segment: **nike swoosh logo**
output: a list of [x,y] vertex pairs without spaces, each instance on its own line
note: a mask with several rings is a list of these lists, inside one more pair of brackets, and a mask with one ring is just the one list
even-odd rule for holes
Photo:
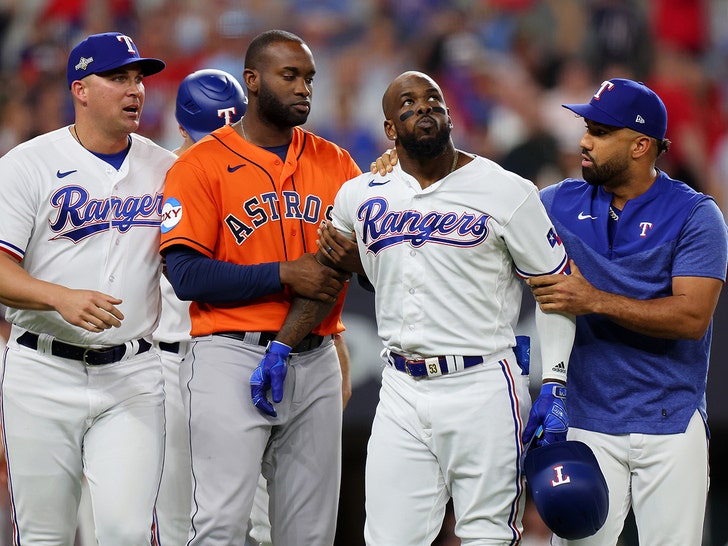
[[578,216],[578,220],[592,219],[596,219],[598,218],[591,215],[580,212]]
[[390,180],[386,180],[382,182],[381,182],[374,180],[370,180],[368,184],[369,187],[372,187],[384,185],[390,182]]
[[64,172],[61,172],[59,169],[56,174],[57,178],[61,179],[73,173],[77,172],[77,170],[72,170]]
[[247,164],[241,164],[234,166],[228,165],[227,169],[229,173],[232,173],[245,166]]

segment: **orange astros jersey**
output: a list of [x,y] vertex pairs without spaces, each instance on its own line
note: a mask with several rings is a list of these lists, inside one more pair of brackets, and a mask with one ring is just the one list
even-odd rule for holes
[[[180,243],[214,259],[245,265],[294,260],[307,252],[316,252],[317,229],[323,218],[329,218],[336,194],[343,182],[362,174],[349,153],[332,143],[298,127],[294,129],[285,163],[275,154],[246,141],[229,125],[202,139],[175,162],[166,177],[161,242],[161,251]],[[190,307],[193,337],[226,331],[278,331],[288,312],[293,293],[287,286],[283,291],[236,305],[193,302]],[[340,318],[344,297],[344,290],[330,315],[313,332],[326,335],[343,331]]]

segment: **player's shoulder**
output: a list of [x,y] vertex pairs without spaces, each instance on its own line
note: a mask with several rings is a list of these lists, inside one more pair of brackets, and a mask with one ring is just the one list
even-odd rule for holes
[[342,187],[342,190],[347,187],[347,191],[360,191],[366,188],[370,188],[383,186],[389,183],[392,178],[391,172],[384,176],[377,174],[373,174],[369,172],[365,172],[346,181]]
[[173,152],[161,146],[149,138],[135,133],[131,133],[132,143],[132,149],[136,146],[137,149],[143,150],[150,154],[175,158],[177,157]]
[[340,150],[345,150],[335,143],[311,131],[298,127],[294,127],[294,141],[299,139],[302,143],[305,142],[307,146],[310,144],[323,149]]
[[68,126],[39,135],[16,145],[0,157],[0,163],[5,173],[10,170],[26,172],[30,176],[34,176],[62,160],[73,160],[73,150],[79,146],[71,134]]
[[534,183],[518,174],[506,169],[496,162],[478,155],[468,154],[473,159],[456,171],[458,184],[452,187],[460,191],[466,191],[478,196],[492,203],[497,200],[503,211],[510,210],[521,205],[528,200],[537,198],[538,189]]
[[312,132],[298,127],[294,127],[293,145],[302,147],[304,153],[310,153],[315,152],[317,158],[321,156],[326,157],[343,159],[354,162],[348,151],[337,144],[323,137]]
[[539,196],[544,206],[549,213],[558,216],[572,212],[574,207],[584,207],[589,206],[592,201],[597,198],[596,191],[596,187],[589,184],[584,179],[567,178],[559,182],[541,188],[539,192]]
[[51,152],[52,147],[57,143],[65,140],[69,142],[75,142],[67,126],[34,137],[18,144],[6,153],[12,155],[17,154],[38,152],[46,154]]
[[506,185],[510,189],[519,189],[525,192],[530,192],[534,190],[535,184],[531,181],[516,173],[505,168],[495,161],[475,154],[468,154],[474,159],[464,167],[477,170],[477,176],[488,177],[486,178],[496,184]]
[[688,203],[697,204],[703,201],[712,199],[712,198],[693,188],[684,182],[672,178],[663,171],[658,171],[658,176],[655,182],[658,187],[658,191],[663,194],[663,198],[671,202],[678,200],[684,203]]

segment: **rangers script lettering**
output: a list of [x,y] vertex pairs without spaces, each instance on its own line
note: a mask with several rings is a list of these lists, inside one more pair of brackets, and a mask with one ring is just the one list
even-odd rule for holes
[[162,194],[138,196],[130,196],[123,199],[115,196],[105,199],[89,199],[89,192],[81,186],[67,186],[55,192],[50,199],[51,205],[59,210],[55,220],[50,221],[50,229],[59,234],[52,239],[65,238],[77,242],[88,236],[114,228],[123,234],[134,226],[151,227],[159,227],[162,213]]
[[[407,241],[415,247],[420,247],[428,242],[432,242],[460,247],[476,247],[488,237],[487,221],[491,217],[486,214],[475,215],[471,214],[441,213],[434,211],[424,213],[417,211],[389,211],[386,199],[379,197],[365,201],[357,211],[357,218],[363,222],[363,241],[367,248],[376,255],[385,248]],[[461,238],[446,237],[454,233]],[[472,239],[465,239],[470,234]]]

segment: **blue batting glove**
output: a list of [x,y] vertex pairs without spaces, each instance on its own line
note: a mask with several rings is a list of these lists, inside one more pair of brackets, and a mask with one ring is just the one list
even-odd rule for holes
[[287,361],[292,347],[276,341],[271,341],[262,360],[251,376],[250,382],[251,390],[251,397],[254,404],[261,412],[273,417],[277,417],[277,413],[267,396],[267,392],[270,388],[273,402],[278,403],[283,399],[284,382],[287,371]]
[[558,383],[550,382],[542,385],[540,393],[533,405],[530,412],[528,421],[523,438],[524,443],[529,444],[535,438],[535,443],[537,447],[565,440],[568,428],[568,417],[565,409],[564,402],[566,395],[566,387]]

